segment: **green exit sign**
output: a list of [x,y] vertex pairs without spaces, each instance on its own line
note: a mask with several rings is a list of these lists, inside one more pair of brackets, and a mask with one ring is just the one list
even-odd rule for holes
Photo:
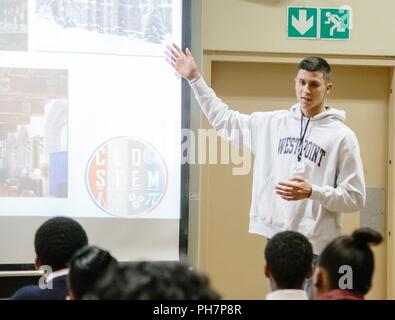
[[305,39],[321,39],[342,40],[346,40],[350,39],[350,32],[352,15],[351,8],[323,8],[301,7],[288,7],[288,15],[287,24],[288,38]]

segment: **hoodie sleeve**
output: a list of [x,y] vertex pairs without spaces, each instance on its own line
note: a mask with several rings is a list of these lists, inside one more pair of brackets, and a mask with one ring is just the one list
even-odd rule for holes
[[228,105],[227,105],[218,98],[215,93],[206,83],[202,77],[199,78],[190,82],[191,87],[198,102],[204,114],[210,123],[218,132],[222,137],[245,147],[246,147],[255,153],[253,134],[256,121],[256,114],[249,115],[240,113],[239,111],[230,110]]
[[312,193],[310,199],[319,201],[327,210],[335,212],[354,212],[359,210],[364,206],[366,195],[364,178],[362,161],[360,156],[360,152],[357,139],[353,133],[353,139],[352,147],[339,152],[338,173],[335,187],[312,185]]

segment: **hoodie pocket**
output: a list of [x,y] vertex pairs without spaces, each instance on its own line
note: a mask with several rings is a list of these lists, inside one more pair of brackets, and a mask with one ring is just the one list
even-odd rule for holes
[[254,210],[259,220],[263,221],[266,225],[273,225],[273,224],[281,226],[284,224],[283,216],[279,202],[279,199],[282,200],[275,192],[275,182],[273,176],[269,176],[265,181],[258,195],[257,200],[256,206],[257,210]]

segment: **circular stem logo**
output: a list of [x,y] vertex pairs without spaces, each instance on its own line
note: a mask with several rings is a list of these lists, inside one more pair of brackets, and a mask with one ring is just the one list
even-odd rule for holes
[[119,217],[130,217],[150,212],[159,204],[166,192],[167,186],[167,170],[165,162],[159,152],[150,145],[142,141],[125,137],[112,139],[103,144],[93,153],[88,162],[86,178],[88,191],[91,197],[97,206],[111,215]]

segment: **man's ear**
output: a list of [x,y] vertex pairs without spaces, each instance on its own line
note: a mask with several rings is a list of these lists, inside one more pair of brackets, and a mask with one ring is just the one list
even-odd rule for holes
[[313,278],[313,285],[318,288],[321,288],[323,283],[323,276],[322,271],[318,266],[317,268]]
[[264,266],[264,273],[267,278],[270,278],[270,271],[268,266],[267,265],[266,263]]
[[333,87],[332,83],[330,82],[329,81],[326,85],[326,94],[329,94],[331,91]]
[[42,263],[40,259],[36,256],[35,261],[35,268],[38,270],[42,265]]
[[325,292],[331,290],[331,287],[329,281],[329,277],[327,272],[326,269],[318,267],[315,273],[313,283],[319,293]]

